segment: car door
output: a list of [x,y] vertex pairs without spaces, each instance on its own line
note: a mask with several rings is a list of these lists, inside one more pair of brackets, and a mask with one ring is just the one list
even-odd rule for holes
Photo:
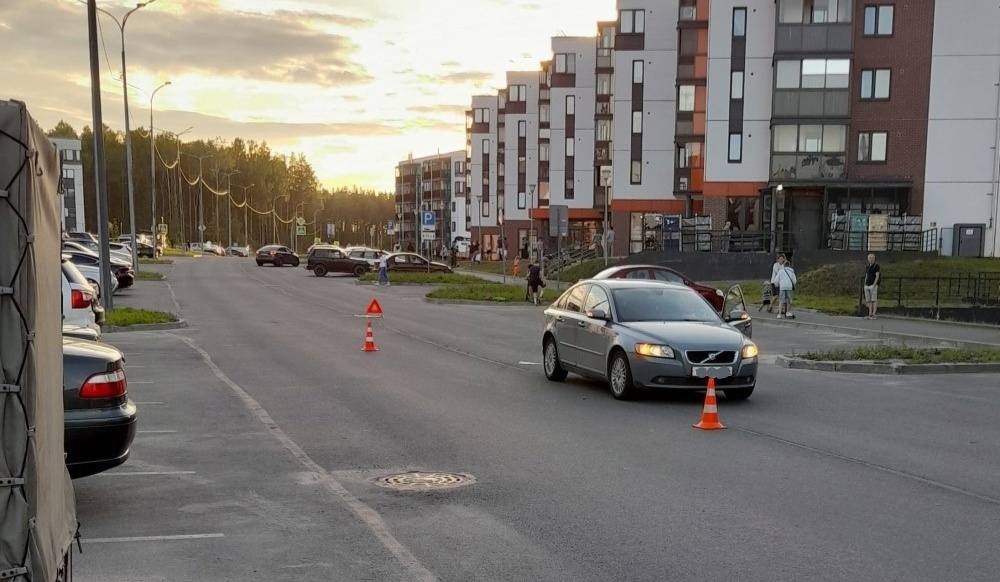
[[404,254],[400,254],[392,257],[388,267],[390,270],[402,272],[406,272],[410,270],[409,260],[409,256]]
[[328,263],[330,271],[339,272],[350,272],[350,269],[348,265],[349,261],[347,257],[339,250],[331,250],[329,256]]
[[606,356],[613,340],[613,331],[608,320],[590,317],[588,314],[596,310],[601,310],[610,318],[611,310],[609,298],[605,290],[598,285],[591,285],[584,302],[582,316],[577,325],[578,348],[580,352],[579,365],[597,374],[606,375]]
[[581,327],[586,319],[583,313],[583,309],[588,291],[591,285],[585,283],[578,285],[567,293],[565,302],[556,318],[556,336],[558,344],[558,352],[561,360],[571,365],[582,366],[581,362],[585,360],[580,344]]
[[429,267],[428,261],[422,257],[418,255],[410,255],[409,260],[410,258],[410,270],[418,272],[427,272]]
[[744,295],[740,285],[735,285],[730,288],[725,297],[724,305],[722,315],[725,320],[732,326],[740,331],[747,337],[752,337],[752,320],[749,315]]

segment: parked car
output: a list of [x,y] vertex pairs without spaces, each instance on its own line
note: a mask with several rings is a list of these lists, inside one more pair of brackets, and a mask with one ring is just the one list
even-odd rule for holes
[[288,265],[295,267],[299,266],[300,262],[299,257],[288,248],[280,245],[267,245],[258,250],[256,256],[256,262],[259,267],[265,264],[270,264],[277,267]]
[[158,246],[154,249],[152,245],[142,242],[137,243],[136,253],[138,257],[145,258],[157,258],[163,255],[162,246]]
[[355,276],[359,277],[370,270],[370,266],[365,260],[350,258],[344,249],[331,245],[314,245],[307,256],[306,269],[311,271],[317,276],[322,277],[329,273],[349,273]]
[[62,300],[62,307],[63,325],[87,328],[96,331],[98,338],[105,319],[105,311],[98,299],[98,293],[94,287],[74,264],[66,258],[61,260]]
[[386,256],[387,268],[389,272],[438,272],[449,273],[453,272],[452,268],[444,263],[429,261],[416,253],[404,252],[393,253]]
[[607,279],[611,278],[622,279],[655,280],[683,284],[695,290],[711,304],[717,311],[722,312],[725,300],[725,295],[721,290],[695,282],[682,274],[670,268],[658,265],[620,265],[604,269],[591,279]]
[[234,245],[226,248],[226,253],[231,256],[242,257],[248,257],[250,253],[250,249],[249,246],[238,246]]
[[75,479],[99,473],[120,465],[128,459],[137,426],[138,415],[135,403],[129,397],[122,353],[111,345],[63,337],[63,360],[64,448],[66,455],[66,463],[70,476]]
[[[86,265],[73,263],[94,290],[99,299],[103,291],[100,285],[100,271],[98,265]],[[118,289],[118,281],[113,272],[109,274],[111,287],[110,291],[113,295]],[[63,254],[63,258],[72,262],[71,255]]]
[[380,258],[388,253],[384,250],[365,247],[349,247],[345,249],[349,257],[367,262],[372,269],[376,269]]
[[99,241],[96,236],[88,232],[78,231],[71,231],[63,233],[63,240],[91,241],[95,243]]
[[750,321],[746,310],[737,310],[722,317],[691,288],[673,283],[611,279],[582,281],[571,287],[546,310],[542,341],[544,373],[549,380],[562,382],[570,372],[609,383],[612,394],[617,399],[630,399],[639,389],[670,389],[693,390],[705,388],[709,376],[729,399],[740,400],[748,398],[755,389],[759,350],[752,340],[732,324]]
[[[100,247],[98,243],[83,241],[63,241],[62,246],[63,252],[75,252],[88,253],[99,258],[100,251]],[[127,262],[131,266],[132,262],[131,257],[131,251],[125,252],[111,248],[109,253],[110,257],[116,259]]]
[[211,254],[215,256],[225,256],[226,252],[223,247],[210,241],[204,243],[203,248],[203,252],[207,254]]
[[[130,263],[123,260],[112,257],[110,260],[112,272],[117,280],[117,289],[123,289],[131,287],[134,283],[135,275]],[[63,255],[69,257],[69,260],[78,266],[92,266],[97,267],[100,263],[99,257],[92,253],[66,250],[64,248]]]

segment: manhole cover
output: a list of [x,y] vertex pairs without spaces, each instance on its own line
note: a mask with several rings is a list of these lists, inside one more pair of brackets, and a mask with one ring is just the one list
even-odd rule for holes
[[455,488],[474,483],[476,479],[470,475],[454,473],[430,472],[414,471],[410,472],[383,476],[375,480],[377,484],[384,487],[400,490],[420,491]]

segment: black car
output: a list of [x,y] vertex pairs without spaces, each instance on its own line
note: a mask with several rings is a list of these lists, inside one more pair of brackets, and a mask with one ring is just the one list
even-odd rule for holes
[[391,253],[385,257],[388,272],[431,272],[452,273],[453,269],[444,263],[429,261],[423,257],[415,253],[407,252]]
[[63,337],[64,382],[63,387],[64,417],[64,446],[69,474],[74,479],[102,472],[122,464],[128,459],[136,432],[138,415],[134,402],[129,399],[122,352],[113,347],[102,343]]
[[369,264],[365,260],[351,258],[344,249],[330,245],[315,245],[309,251],[305,268],[312,271],[316,276],[323,277],[329,272],[344,273],[349,273],[359,277],[370,270]]
[[288,265],[295,267],[299,266],[300,262],[299,257],[288,248],[280,245],[267,245],[258,250],[256,256],[256,262],[259,267],[265,264],[270,264],[277,267]]
[[[135,275],[134,270],[130,264],[123,260],[112,257],[110,258],[111,270],[114,274],[118,282],[118,288],[123,289],[131,287],[134,283],[135,279]],[[87,253],[63,250],[62,255],[68,257],[71,262],[77,265],[92,266],[96,267],[100,265],[100,261],[99,257]]]

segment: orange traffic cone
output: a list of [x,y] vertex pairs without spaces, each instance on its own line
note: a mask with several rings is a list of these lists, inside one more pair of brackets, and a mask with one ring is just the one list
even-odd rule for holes
[[714,378],[708,378],[707,391],[701,421],[693,426],[696,428],[704,430],[716,430],[728,428],[719,421],[715,389],[715,382]]
[[374,342],[372,326],[370,320],[367,324],[367,328],[364,346],[361,351],[366,352],[374,352],[379,351]]

